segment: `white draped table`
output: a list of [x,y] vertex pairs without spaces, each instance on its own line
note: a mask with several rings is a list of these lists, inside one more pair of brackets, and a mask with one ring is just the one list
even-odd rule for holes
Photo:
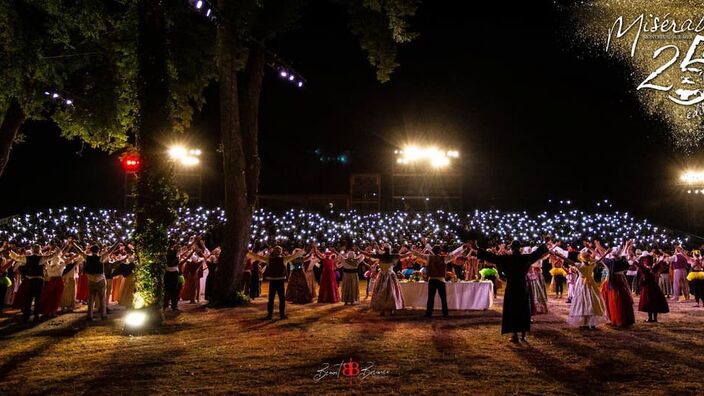
[[[446,291],[448,307],[449,310],[485,310],[493,307],[493,283],[489,281],[484,282],[446,282]],[[405,307],[415,309],[426,309],[428,296],[428,282],[408,282],[399,284],[404,298]],[[436,294],[435,299],[434,310],[441,310],[441,305],[439,294]]]

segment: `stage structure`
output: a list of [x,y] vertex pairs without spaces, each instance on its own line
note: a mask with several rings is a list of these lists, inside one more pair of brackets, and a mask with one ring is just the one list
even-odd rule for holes
[[361,211],[379,211],[381,208],[381,175],[375,173],[373,174],[352,174],[350,177],[350,208]]
[[704,170],[687,170],[682,173],[679,180],[679,185],[685,193],[685,207],[688,229],[698,233],[702,231],[702,208],[704,208]]
[[391,169],[391,208],[395,210],[417,211],[444,209],[451,210],[460,210],[462,206],[462,176],[460,154],[458,150],[440,148],[433,146],[422,147],[411,145],[395,151],[396,157]]

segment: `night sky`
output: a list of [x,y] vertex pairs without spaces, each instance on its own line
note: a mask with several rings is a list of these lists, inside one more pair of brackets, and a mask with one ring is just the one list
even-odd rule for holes
[[[671,183],[686,160],[667,143],[665,125],[644,115],[633,90],[626,66],[587,51],[572,40],[564,17],[554,10],[551,1],[531,1],[519,8],[508,2],[425,1],[412,25],[421,37],[399,50],[400,67],[387,84],[380,84],[356,41],[348,32],[343,10],[315,1],[297,31],[286,34],[271,44],[270,49],[289,61],[309,82],[302,91],[278,79],[274,72],[267,73],[262,104],[260,146],[263,163],[261,193],[347,193],[349,172],[383,170],[398,145],[415,137],[433,139],[462,150],[466,208],[549,209],[548,200],[571,199],[582,208],[591,209],[596,201],[608,198],[619,208],[670,225],[682,225],[678,209],[682,195]],[[122,200],[122,174],[117,158],[59,138],[59,131],[46,121],[25,124],[26,142],[15,147],[0,186],[3,195],[0,216],[51,207],[80,204],[95,207],[120,207]],[[220,168],[215,148],[218,136],[216,87],[206,91],[209,102],[195,122],[192,133],[200,138],[204,152],[206,203],[217,206],[222,195],[218,183]],[[321,163],[315,151],[332,155],[349,154],[348,165]]]

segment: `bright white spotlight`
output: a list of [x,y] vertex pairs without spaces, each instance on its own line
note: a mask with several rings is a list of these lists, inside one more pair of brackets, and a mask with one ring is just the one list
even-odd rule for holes
[[298,82],[298,86],[300,89],[303,85],[303,82],[301,81]]
[[146,322],[147,318],[147,314],[143,311],[132,311],[127,313],[124,320],[125,326],[131,328],[138,328],[143,326]]
[[198,0],[200,1],[197,1],[196,6],[197,9],[201,9],[203,5],[203,1],[202,0]]
[[182,146],[178,145],[170,148],[168,152],[170,157],[174,159],[179,159],[183,158],[187,156],[187,150]]
[[288,76],[289,81],[293,81],[295,78],[295,76],[291,74],[290,76],[289,74],[289,78]]
[[200,163],[200,161],[198,158],[190,156],[185,156],[187,157],[183,157],[180,161],[181,164],[185,166],[194,166]]
[[55,99],[59,97],[59,94],[57,93],[53,93],[52,95],[52,99],[53,98]]
[[459,152],[456,150],[442,150],[435,146],[423,147],[419,147],[414,145],[410,145],[403,148],[403,150],[396,150],[394,154],[398,155],[397,163],[402,164],[413,164],[423,162],[433,168],[438,169],[448,167],[451,163],[451,159],[459,158]]
[[704,183],[704,171],[698,170],[688,170],[683,173],[680,177],[681,181],[687,184],[691,184]]
[[432,167],[437,168],[442,168],[448,166],[450,161],[448,158],[444,157],[434,157],[431,159],[431,163]]
[[283,70],[280,72],[280,76],[283,77],[288,77],[288,72],[284,70]]
[[209,17],[212,11],[211,9],[207,9],[206,16],[207,17]]
[[71,106],[73,103],[74,102],[70,99],[66,99],[68,100],[65,100],[65,104]]

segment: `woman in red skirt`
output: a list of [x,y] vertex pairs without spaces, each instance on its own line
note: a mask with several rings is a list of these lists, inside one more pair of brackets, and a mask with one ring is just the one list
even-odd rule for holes
[[619,254],[614,247],[614,251],[604,261],[608,270],[609,276],[606,282],[602,283],[601,294],[605,304],[606,314],[613,326],[618,327],[629,327],[635,323],[635,318],[633,306],[633,299],[624,273],[629,267],[628,261]]
[[334,254],[329,254],[324,256],[319,253],[316,247],[316,254],[318,254],[322,261],[323,265],[318,296],[318,303],[335,303],[339,302],[339,295],[338,286],[336,278],[336,264]]
[[648,319],[645,323],[656,323],[658,313],[668,313],[669,311],[667,300],[659,286],[657,278],[659,275],[653,272],[651,267],[653,263],[652,257],[648,252],[644,252],[642,256],[635,262],[640,273],[640,298],[638,310],[644,312],[648,312]]
[[88,279],[87,275],[83,272],[83,263],[81,263],[80,268],[80,273],[77,290],[76,295],[76,300],[83,303],[87,302],[88,298]]

